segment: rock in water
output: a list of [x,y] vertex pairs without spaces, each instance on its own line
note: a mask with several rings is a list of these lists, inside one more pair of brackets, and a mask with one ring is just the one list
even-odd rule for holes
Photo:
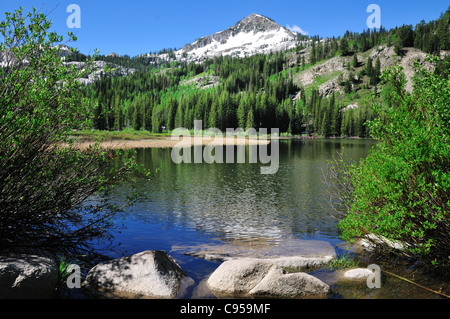
[[345,271],[344,275],[343,273],[343,278],[347,279],[356,280],[365,280],[369,277],[373,275],[373,272],[370,270],[366,268],[354,268],[356,269],[352,269]]
[[216,296],[238,296],[247,294],[252,289],[273,269],[279,267],[272,263],[256,259],[239,259],[237,260],[229,260],[221,264],[213,273],[207,281],[207,285]]
[[298,273],[285,274],[280,268],[275,268],[270,271],[262,281],[248,293],[253,297],[287,298],[325,298],[329,296],[330,292],[330,287],[317,278],[308,274],[300,272]]
[[165,299],[171,299],[176,297],[182,281],[186,274],[173,258],[163,251],[145,251],[137,254],[97,265],[90,270],[86,278],[86,284],[88,287],[122,293],[126,293],[145,297]]
[[226,261],[220,265],[207,281],[207,285],[217,297],[245,297],[284,298],[326,298],[330,293],[330,287],[317,278],[305,273],[298,273],[286,274],[281,267],[271,262],[258,259],[237,259]]
[[16,256],[0,257],[0,299],[44,299],[53,298],[56,286],[58,282],[58,271],[56,263],[52,260],[48,258],[30,255],[14,255]]

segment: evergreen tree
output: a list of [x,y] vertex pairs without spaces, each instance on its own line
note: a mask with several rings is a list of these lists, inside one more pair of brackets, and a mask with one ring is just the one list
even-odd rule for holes
[[355,51],[353,58],[353,63],[352,63],[355,68],[359,66],[358,57],[357,59],[357,54]]
[[315,64],[317,60],[317,57],[315,41],[313,39],[312,43],[312,47],[311,49],[309,63],[311,64]]
[[177,108],[174,121],[174,129],[181,128],[182,128],[184,123],[183,118],[183,112],[182,105],[180,102],[177,107]]
[[121,106],[120,104],[115,104],[114,111],[114,129],[118,131],[119,131],[122,129],[123,125],[123,116]]
[[247,121],[245,128],[247,131],[250,128],[255,128],[254,115],[252,107],[248,112]]
[[368,57],[367,63],[366,66],[366,73],[371,83],[374,74],[373,65],[373,61],[371,57]]
[[167,124],[166,122],[167,128],[168,130],[172,130],[176,128],[175,124],[175,117],[178,109],[178,105],[176,100],[172,98],[170,100],[169,98],[167,109],[168,107]]
[[241,128],[245,128],[247,119],[248,109],[247,104],[247,100],[246,96],[245,96],[241,98],[239,104],[237,111],[238,125]]
[[378,57],[375,64],[375,70],[374,68],[375,78],[376,78],[375,81],[377,83],[379,82],[381,75],[381,62],[379,58],[380,57]]
[[342,56],[346,56],[349,55],[349,44],[347,38],[343,37],[340,44],[340,52]]
[[214,101],[211,106],[211,109],[209,114],[208,125],[209,128],[217,128],[218,124],[217,107],[217,103]]
[[151,121],[152,123],[152,132],[156,133],[160,133],[161,131],[161,110],[159,106],[157,105],[155,105],[152,111]]
[[350,78],[348,78],[345,82],[344,88],[344,92],[347,93],[351,93],[352,91],[352,83]]
[[329,137],[331,132],[331,117],[329,107],[326,107],[324,111],[324,112],[321,125],[321,133],[323,137]]

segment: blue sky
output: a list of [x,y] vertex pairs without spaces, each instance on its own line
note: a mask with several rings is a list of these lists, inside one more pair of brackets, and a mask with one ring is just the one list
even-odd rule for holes
[[[124,1],[112,0],[29,0],[23,1],[1,0],[0,8],[1,19],[4,20],[4,12],[10,12],[22,5],[27,12],[33,6],[48,14],[53,21],[53,29],[65,37],[68,31],[73,31],[79,40],[73,45],[87,55],[97,48],[101,54],[119,53],[133,56],[166,48],[180,48],[196,39],[228,28],[241,19],[253,13],[265,15],[283,26],[297,26],[311,35],[319,35],[323,37],[340,36],[347,30],[358,32],[368,28],[366,22],[370,14],[365,11],[369,4],[378,4],[381,9],[381,24],[387,28],[409,24],[415,25],[422,20],[428,21],[437,19],[441,12],[445,12],[449,5],[448,0],[412,0],[408,1],[364,0],[278,0],[274,1],[260,0],[195,1],[159,0],[128,0]],[[72,14],[66,10],[70,4],[77,4],[81,10],[81,28],[68,29],[67,18]]]

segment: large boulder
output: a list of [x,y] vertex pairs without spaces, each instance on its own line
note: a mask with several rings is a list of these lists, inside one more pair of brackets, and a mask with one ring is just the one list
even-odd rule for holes
[[308,274],[300,272],[298,273],[285,274],[281,268],[273,268],[265,277],[262,281],[251,290],[249,291],[249,295],[255,297],[284,298],[282,299],[291,298],[327,298],[330,293],[330,287],[326,284],[317,278]]
[[44,299],[53,298],[58,281],[58,269],[56,263],[51,259],[43,257],[31,255],[15,255],[13,256],[6,256],[0,257],[0,298],[5,299]]
[[229,260],[224,262],[215,270],[207,281],[207,285],[216,296],[238,296],[247,294],[252,289],[273,269],[279,267],[270,262],[257,259],[238,259],[234,260]]
[[298,273],[286,274],[281,267],[269,261],[260,259],[236,259],[226,261],[220,265],[207,281],[207,285],[212,292],[218,297],[253,297],[276,298],[324,298],[328,296],[330,292],[330,287],[318,279],[305,273]]
[[99,264],[92,268],[86,277],[85,286],[103,291],[116,292],[122,296],[137,297],[135,296],[163,299],[168,299],[175,298],[186,274],[173,258],[164,251],[145,251],[134,255]]

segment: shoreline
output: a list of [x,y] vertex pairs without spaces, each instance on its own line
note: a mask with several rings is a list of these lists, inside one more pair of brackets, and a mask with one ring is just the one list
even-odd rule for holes
[[190,147],[198,145],[224,146],[239,145],[266,145],[270,144],[270,139],[262,139],[243,137],[211,137],[207,136],[193,137],[169,137],[152,138],[133,140],[119,140],[115,139],[106,141],[89,141],[83,140],[74,142],[74,147],[81,150],[86,149],[95,144],[98,143],[100,148],[109,149],[127,149],[150,148],[165,148],[186,147]]

